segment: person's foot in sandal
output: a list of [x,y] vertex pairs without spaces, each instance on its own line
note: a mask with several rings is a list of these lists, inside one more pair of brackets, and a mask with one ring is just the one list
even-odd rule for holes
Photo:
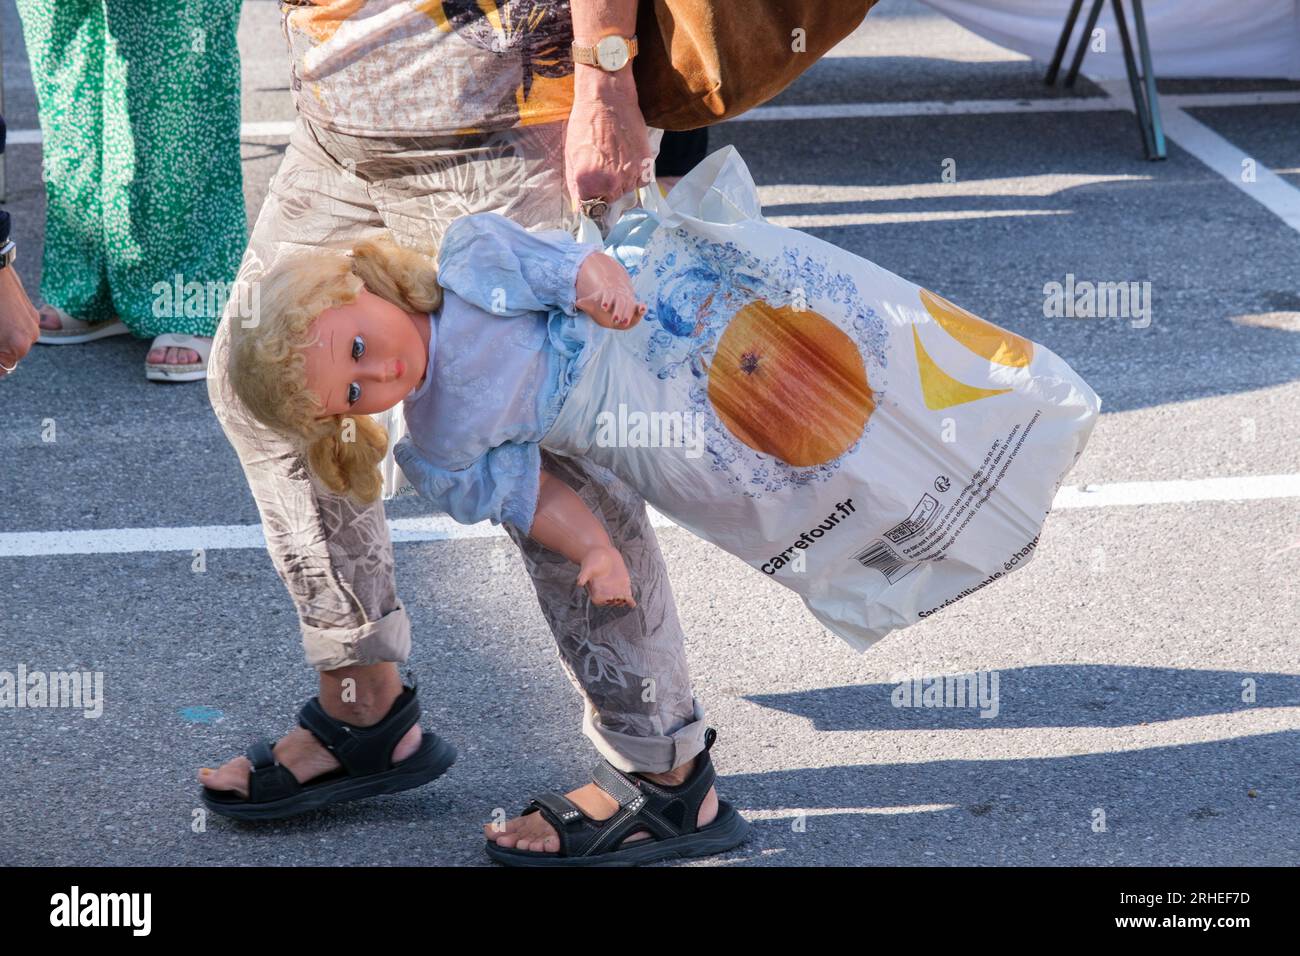
[[131,330],[118,318],[92,323],[77,319],[60,309],[47,303],[38,308],[38,319],[40,330],[38,344],[59,345],[81,344],[112,336],[128,334]]
[[[499,829],[496,824],[485,825],[485,835],[498,846],[527,852],[556,853],[560,850],[560,841],[556,830],[541,813],[531,813],[510,819]],[[603,821],[609,819],[619,810],[619,803],[593,782],[564,795],[592,819]],[[680,785],[688,778],[695,765],[695,758],[686,764],[666,773],[640,775],[656,783],[672,786]],[[703,827],[713,822],[717,815],[718,803],[716,788],[711,786],[701,804],[697,818],[697,826]],[[625,842],[649,838],[652,834],[643,830],[626,837]]]
[[711,855],[727,851],[747,839],[750,826],[727,802],[719,801],[713,782],[716,776],[709,753],[717,734],[709,728],[704,751],[688,763],[666,773],[626,774],[603,760],[593,774],[593,783],[563,795],[544,794],[534,799],[524,814],[499,825],[494,823],[484,826],[488,856],[500,863],[516,866],[636,865],[662,859]]
[[150,380],[180,382],[206,380],[207,362],[213,339],[209,337],[164,333],[155,338],[146,357],[146,378]]
[[[418,724],[420,712],[414,688],[403,688],[395,668],[378,665],[321,673],[321,695],[303,707],[299,726],[270,747],[265,740],[251,747],[248,757],[236,757],[216,769],[203,768],[198,772],[204,803],[215,812],[238,819],[278,819],[334,803],[418,787],[441,775],[455,760],[456,750],[433,733],[425,733]],[[353,679],[356,703],[345,703],[342,691],[344,680]]]

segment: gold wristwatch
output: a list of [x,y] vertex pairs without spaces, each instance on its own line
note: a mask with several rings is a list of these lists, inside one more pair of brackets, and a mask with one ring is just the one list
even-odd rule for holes
[[615,72],[623,68],[637,53],[637,39],[635,35],[627,38],[614,34],[602,37],[596,44],[581,46],[576,43],[571,44],[572,57],[575,64],[582,64],[596,66],[607,72]]

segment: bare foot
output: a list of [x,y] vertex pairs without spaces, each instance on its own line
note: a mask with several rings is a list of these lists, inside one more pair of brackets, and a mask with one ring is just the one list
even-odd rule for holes
[[62,328],[61,320],[58,314],[53,308],[48,305],[42,305],[38,311],[38,315],[39,327],[44,330],[50,330],[57,331]]
[[[330,716],[356,726],[372,726],[384,718],[401,692],[401,683],[394,668],[389,667],[380,675],[360,675],[365,668],[345,669],[322,674],[321,705]],[[299,785],[338,768],[340,764],[308,730],[297,726],[277,742],[273,749],[275,760],[290,770]],[[248,782],[251,764],[246,756],[238,756],[216,769],[202,768],[198,773],[198,781],[209,789],[235,792],[244,798],[248,797]],[[358,677],[358,696],[363,696],[361,681],[371,678],[378,680],[381,686],[366,704],[339,702],[339,694],[329,692],[327,686],[349,674]],[[397,742],[392,754],[394,763],[399,763],[414,754],[420,745],[422,732],[418,722]]]
[[193,348],[169,347],[164,347],[151,348],[146,357],[147,364],[154,365],[175,365],[182,366],[196,364],[201,361],[201,356]]
[[[508,820],[501,828],[494,823],[485,825],[484,832],[487,839],[502,847],[523,851],[556,853],[561,849],[558,835],[541,813],[532,813]],[[619,810],[618,802],[593,782],[565,795],[593,819],[606,820]],[[679,785],[689,777],[696,761],[692,761],[666,773],[640,775],[656,783],[669,786]],[[716,818],[719,806],[715,788],[711,786],[700,806],[696,828],[708,825]],[[651,833],[640,831],[629,836],[622,842],[626,843],[650,837]]]

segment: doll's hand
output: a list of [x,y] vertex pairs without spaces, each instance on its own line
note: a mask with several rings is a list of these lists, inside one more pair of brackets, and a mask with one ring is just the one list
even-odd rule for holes
[[575,305],[590,316],[599,325],[614,329],[627,329],[638,323],[647,307],[637,302],[630,278],[624,267],[610,256],[598,252],[588,256],[581,265],[575,285]]
[[609,605],[631,607],[636,607],[631,591],[630,577],[620,553],[614,547],[597,547],[588,551],[581,564],[577,584],[587,588],[592,602],[600,607]]

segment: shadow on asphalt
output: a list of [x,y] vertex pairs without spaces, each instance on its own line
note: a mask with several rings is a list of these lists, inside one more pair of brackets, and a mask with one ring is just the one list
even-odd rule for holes
[[[752,695],[745,698],[759,705],[808,719],[817,731],[870,731],[875,730],[1121,727],[1186,718],[1300,705],[1300,675],[1101,665],[1051,665],[999,670],[996,690],[986,674],[982,698],[972,701],[970,689],[953,684],[949,700],[955,702],[959,692],[965,694],[969,706],[924,706],[924,695],[901,696],[912,689],[895,683],[830,687],[788,694]],[[1254,682],[1255,702],[1243,701],[1246,679]],[[941,680],[934,683],[939,694],[945,693]],[[992,691],[995,706],[987,706]],[[916,680],[928,679],[930,675],[917,675]],[[893,704],[895,694],[904,704]]]

